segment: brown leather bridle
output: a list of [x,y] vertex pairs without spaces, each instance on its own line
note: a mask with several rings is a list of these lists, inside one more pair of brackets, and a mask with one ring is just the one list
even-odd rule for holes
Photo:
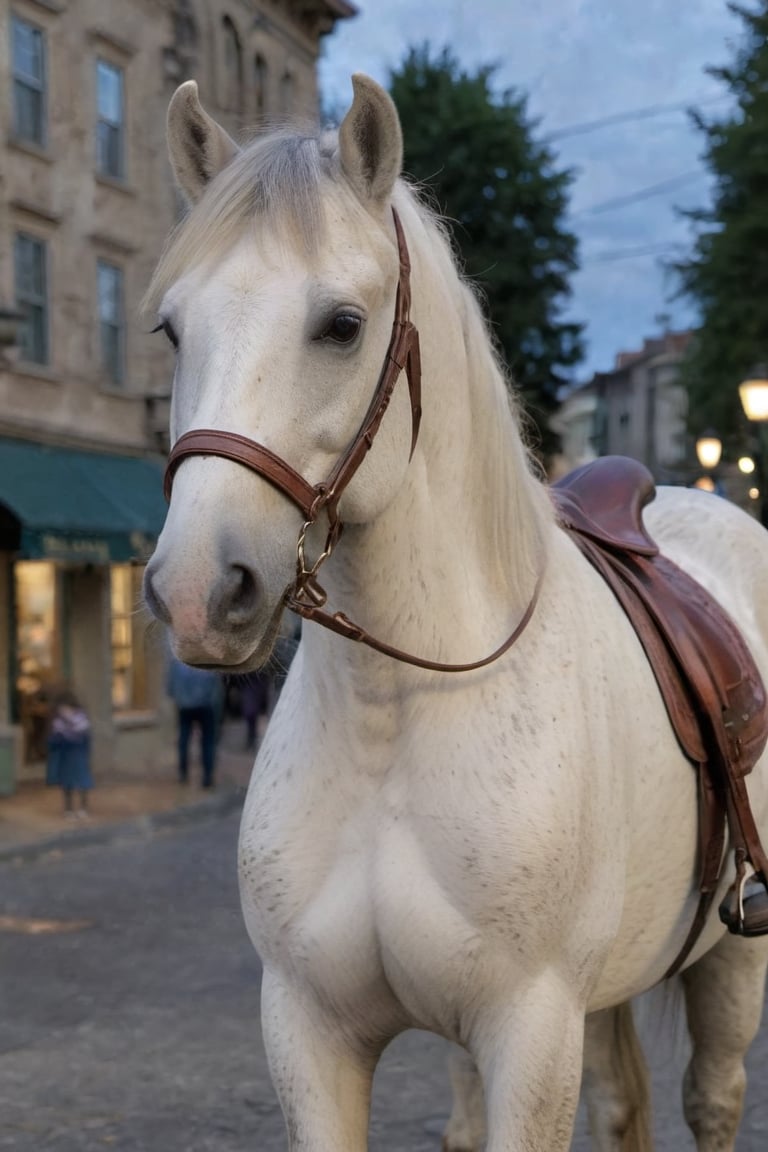
[[[167,461],[164,483],[165,498],[170,502],[174,475],[185,458],[196,455],[224,457],[257,472],[299,507],[305,519],[297,540],[297,560],[295,581],[285,594],[285,606],[306,620],[314,621],[349,639],[355,640],[405,663],[432,670],[448,672],[470,671],[491,664],[514,644],[532,616],[544,573],[539,575],[531,601],[517,627],[504,643],[486,658],[468,664],[446,664],[417,657],[377,640],[339,611],[332,614],[323,610],[328,596],[317,580],[318,569],[332,553],[344,527],[337,511],[340,498],[371,447],[401,372],[405,369],[409,387],[412,423],[411,458],[417,443],[421,417],[421,369],[418,331],[410,319],[410,260],[400,218],[392,208],[399,253],[399,276],[392,333],[376,389],[359,431],[334,466],[327,479],[313,486],[289,464],[264,446],[239,434],[221,430],[195,429],[182,435],[175,443]],[[308,563],[305,550],[307,532],[324,511],[329,525],[324,549],[313,563]]]

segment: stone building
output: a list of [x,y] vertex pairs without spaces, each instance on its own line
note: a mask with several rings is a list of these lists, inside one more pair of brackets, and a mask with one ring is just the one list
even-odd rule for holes
[[687,396],[679,380],[679,366],[692,337],[690,331],[670,332],[645,340],[641,349],[618,353],[611,371],[596,373],[589,381],[575,389],[565,398],[552,423],[561,438],[563,455],[559,470],[563,472],[599,455],[612,454],[630,456],[646,464],[659,483],[677,484],[690,482],[693,464],[691,439],[687,432]]
[[0,792],[13,780],[40,774],[46,724],[46,692],[65,679],[81,693],[93,718],[95,761],[102,771],[144,764],[165,741],[162,640],[149,638],[137,607],[142,568],[165,517],[161,483],[171,357],[160,338],[148,335],[138,315],[138,305],[166,236],[181,210],[166,157],[164,122],[169,97],[179,81],[195,77],[205,103],[236,137],[272,120],[317,116],[316,63],[322,37],[356,10],[345,0],[0,0],[0,619]]

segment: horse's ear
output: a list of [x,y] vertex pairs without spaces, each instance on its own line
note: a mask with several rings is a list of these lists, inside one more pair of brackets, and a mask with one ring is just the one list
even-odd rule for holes
[[389,198],[402,168],[403,154],[402,132],[397,111],[391,98],[382,87],[363,74],[355,74],[352,78],[354,93],[353,104],[339,127],[339,152],[342,171],[363,202],[372,201],[380,205]]
[[240,149],[222,127],[205,112],[199,100],[197,82],[188,80],[177,88],[170,102],[167,117],[167,139],[170,158],[176,180],[188,201],[193,204],[200,198],[208,184],[234,157]]

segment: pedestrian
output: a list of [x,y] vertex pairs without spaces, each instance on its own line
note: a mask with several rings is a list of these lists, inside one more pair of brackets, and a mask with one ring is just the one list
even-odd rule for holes
[[248,673],[238,678],[241,706],[241,713],[244,720],[246,730],[244,751],[250,751],[255,750],[259,733],[259,722],[263,716],[265,722],[270,712],[270,692],[271,676],[264,670]]
[[282,690],[301,638],[301,619],[289,614],[285,614],[269,665],[272,671],[273,707]]
[[[91,756],[91,725],[86,711],[73,691],[68,686],[62,685],[53,691],[51,698],[47,752],[47,785],[61,788],[63,796],[65,817],[70,818],[88,819],[88,794],[93,786],[90,762]],[[79,805],[76,810],[74,803],[76,793],[79,799]]]
[[202,769],[202,787],[208,789],[214,786],[215,755],[216,743],[223,700],[223,680],[218,673],[190,666],[171,656],[168,671],[168,694],[176,704],[178,729],[178,773],[180,783],[187,784],[189,777],[189,749],[193,731],[198,727],[200,734]]

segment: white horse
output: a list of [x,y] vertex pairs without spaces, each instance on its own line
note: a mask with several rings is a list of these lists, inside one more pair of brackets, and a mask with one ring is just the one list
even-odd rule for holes
[[[355,77],[353,104],[336,136],[267,133],[241,151],[200,106],[194,82],[179,88],[169,110],[169,147],[175,174],[192,207],[162,259],[149,296],[178,351],[171,419],[171,441],[199,429],[239,433],[286,460],[311,493],[327,477],[364,420],[388,348],[399,269],[393,206],[401,222],[412,261],[412,317],[421,334],[424,424],[410,460],[414,418],[406,384],[396,387],[372,449],[340,498],[345,533],[322,572],[332,605],[393,646],[439,662],[478,661],[518,626],[516,643],[488,667],[455,675],[411,667],[309,622],[256,762],[242,819],[239,864],[244,920],[263,962],[263,1034],[293,1152],[364,1152],[373,1072],[386,1043],[408,1027],[432,1030],[464,1047],[474,1063],[456,1069],[462,1093],[446,1136],[446,1148],[477,1150],[487,1134],[487,1152],[563,1152],[570,1143],[582,1071],[598,1150],[649,1148],[644,1076],[626,1002],[660,980],[684,941],[696,907],[697,804],[694,770],[681,754],[642,648],[615,598],[556,522],[546,488],[534,475],[479,306],[459,275],[440,224],[400,179],[402,148],[398,116],[387,94],[367,77]],[[297,536],[306,516],[278,485],[216,453],[178,459],[168,518],[145,578],[147,603],[169,627],[175,652],[190,663],[240,671],[258,667],[270,652],[296,571]],[[701,1152],[733,1148],[744,1088],[743,1056],[759,1025],[768,942],[730,937],[712,914],[689,957],[683,978],[694,1048],[684,1087],[685,1111]],[[732,505],[695,491],[661,490],[646,519],[661,548],[726,605],[768,677],[768,534]],[[765,756],[749,780],[753,810],[765,831],[768,800]],[[323,548],[317,522],[306,545]]]

